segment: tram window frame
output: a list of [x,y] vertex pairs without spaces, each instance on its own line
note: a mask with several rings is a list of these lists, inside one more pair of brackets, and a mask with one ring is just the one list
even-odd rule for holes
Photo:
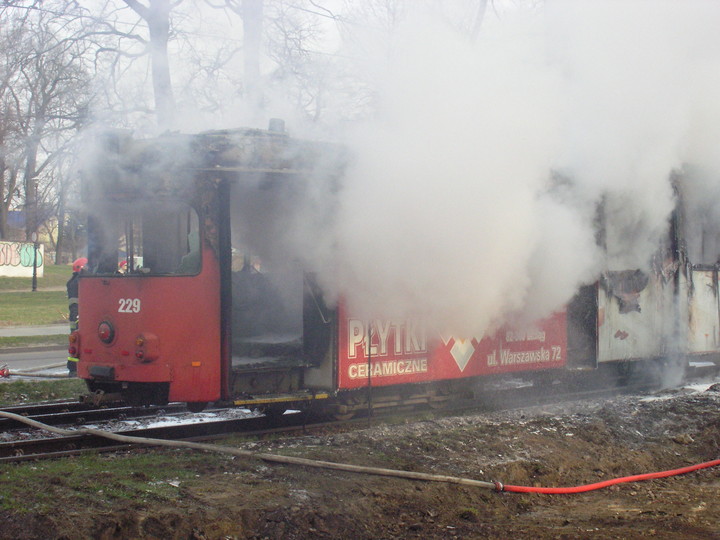
[[88,269],[90,275],[111,276],[177,277],[198,275],[202,270],[202,224],[196,207],[183,201],[154,199],[143,201],[100,203],[88,217]]

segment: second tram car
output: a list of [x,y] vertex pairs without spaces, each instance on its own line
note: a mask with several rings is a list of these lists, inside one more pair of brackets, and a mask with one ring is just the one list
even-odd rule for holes
[[293,139],[283,132],[246,129],[190,135],[167,135],[151,140],[136,140],[122,133],[107,133],[102,139],[102,151],[84,173],[83,200],[88,212],[88,264],[79,284],[79,329],[70,336],[71,353],[78,356],[78,375],[87,381],[89,388],[139,403],[187,402],[191,410],[201,410],[208,402],[221,402],[276,411],[322,402],[338,415],[349,414],[372,401],[373,406],[436,401],[465,388],[480,378],[508,373],[532,376],[550,371],[589,370],[612,362],[626,367],[635,360],[701,356],[715,360],[719,352],[718,265],[691,265],[683,238],[689,229],[680,207],[675,211],[667,240],[650,272],[632,269],[606,272],[598,283],[582,288],[567,308],[535,324],[532,331],[501,330],[494,335],[468,339],[437,335],[412,320],[362,320],[341,301],[329,306],[314,279],[280,249],[268,249],[282,228],[293,227],[284,210],[322,168],[325,179],[341,174],[342,164],[328,162],[325,156],[338,154],[335,147]]

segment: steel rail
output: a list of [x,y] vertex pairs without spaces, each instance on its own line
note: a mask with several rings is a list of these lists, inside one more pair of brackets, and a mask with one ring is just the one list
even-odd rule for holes
[[[91,405],[74,402],[37,404],[31,406],[9,407],[1,407],[0,411],[11,412],[52,426],[65,425],[75,425],[106,420],[140,418],[170,412],[177,412],[185,410],[185,405],[180,403],[163,406],[141,407],[136,407],[124,405],[97,407]],[[0,433],[25,427],[22,423],[13,419],[0,417]]]
[[[226,419],[206,422],[116,431],[119,435],[170,440],[209,440],[238,434],[249,435],[261,435],[293,429],[302,428],[305,423],[304,414],[283,415],[280,423],[286,425],[278,427],[278,418],[273,419],[274,426],[269,426],[269,417],[259,416],[237,419]],[[102,437],[88,434],[35,439],[11,441],[0,444],[0,462],[22,461],[76,454],[87,450],[105,451],[136,446],[125,443],[117,443]]]

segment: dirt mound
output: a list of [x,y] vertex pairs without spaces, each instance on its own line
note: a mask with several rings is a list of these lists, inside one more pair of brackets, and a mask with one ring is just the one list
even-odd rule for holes
[[[46,510],[4,511],[0,516],[0,538],[139,538],[188,539],[250,538],[255,539],[354,538],[555,538],[719,538],[720,505],[716,504],[720,487],[720,466],[681,476],[616,486],[576,495],[547,495],[504,493],[450,484],[406,480],[289,466],[269,465],[260,461],[225,458],[204,465],[196,459],[192,477],[178,482],[176,497],[121,502],[112,506],[77,505],[69,489]],[[313,433],[294,439],[241,443],[247,449],[340,462],[448,475],[527,486],[568,486],[593,483],[618,477],[676,468],[720,458],[720,392],[717,385],[704,392],[673,392],[648,398],[632,397],[544,406],[514,411],[375,426],[344,433]]]

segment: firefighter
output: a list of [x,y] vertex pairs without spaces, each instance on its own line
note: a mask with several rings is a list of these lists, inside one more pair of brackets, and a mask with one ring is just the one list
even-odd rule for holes
[[[66,284],[69,306],[70,333],[78,329],[78,280],[80,275],[88,261],[87,258],[79,258],[73,262],[72,268],[73,272],[71,277]],[[70,376],[76,376],[77,372],[77,363],[79,359],[74,357],[68,356],[67,367]]]

